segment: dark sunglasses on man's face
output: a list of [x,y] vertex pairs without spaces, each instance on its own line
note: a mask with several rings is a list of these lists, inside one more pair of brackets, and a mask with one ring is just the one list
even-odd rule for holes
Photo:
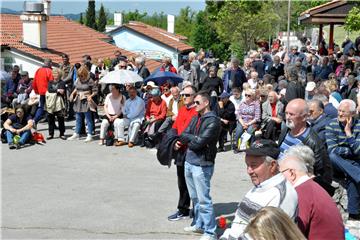
[[190,97],[192,95],[190,94],[181,94],[182,97]]

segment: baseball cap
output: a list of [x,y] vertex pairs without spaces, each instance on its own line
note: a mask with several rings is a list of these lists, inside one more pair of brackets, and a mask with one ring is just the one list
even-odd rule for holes
[[229,98],[230,96],[230,94],[226,92],[223,92],[219,97],[221,98],[219,99]]
[[274,159],[277,159],[280,153],[280,150],[278,146],[274,141],[266,139],[259,139],[255,141],[254,141],[249,148],[245,151],[247,155],[258,156],[268,156]]
[[314,90],[316,86],[316,83],[311,81],[312,82],[308,82],[306,86],[305,90],[309,92]]
[[21,71],[20,74],[22,76],[27,76],[28,74],[28,72],[26,71]]

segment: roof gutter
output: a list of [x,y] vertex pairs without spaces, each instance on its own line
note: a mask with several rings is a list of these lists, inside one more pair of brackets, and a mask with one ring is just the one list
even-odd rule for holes
[[298,17],[298,25],[300,25],[301,21],[302,21],[310,17],[311,15],[307,13],[307,14],[302,15]]

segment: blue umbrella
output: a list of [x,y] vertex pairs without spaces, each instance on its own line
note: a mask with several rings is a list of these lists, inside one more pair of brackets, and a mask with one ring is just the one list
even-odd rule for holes
[[168,71],[156,71],[146,78],[144,81],[145,85],[148,81],[152,81],[155,83],[159,86],[160,86],[169,81],[175,83],[173,84],[177,84],[183,82],[183,78],[176,74]]

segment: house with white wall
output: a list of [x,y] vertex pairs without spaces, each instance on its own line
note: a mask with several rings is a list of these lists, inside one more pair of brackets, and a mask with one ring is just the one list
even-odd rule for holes
[[168,15],[168,27],[167,31],[163,29],[155,27],[136,21],[131,21],[126,24],[122,24],[122,17],[121,13],[114,13],[114,26],[108,26],[107,29],[108,30],[107,34],[111,36],[116,46],[118,46],[132,52],[143,54],[148,58],[159,61],[166,56],[172,58],[172,64],[177,68],[181,65],[183,56],[187,56],[189,52],[194,51],[194,48],[185,42],[188,39],[184,36],[180,35],[174,33],[174,15]]

